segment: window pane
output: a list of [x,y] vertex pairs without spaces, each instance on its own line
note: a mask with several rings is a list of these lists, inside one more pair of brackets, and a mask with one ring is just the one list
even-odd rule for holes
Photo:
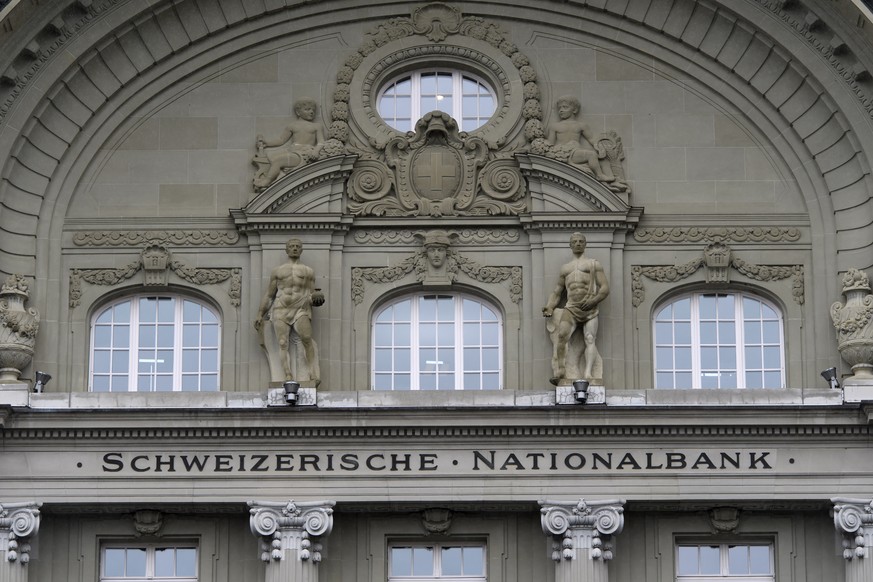
[[114,351],[112,354],[112,373],[127,373],[129,366],[129,352],[125,351]]
[[155,550],[155,576],[168,577],[174,576],[174,548],[159,548]]
[[482,366],[484,370],[495,370],[499,369],[499,351],[495,348],[484,348],[482,351]]
[[463,574],[467,576],[482,576],[485,574],[484,565],[484,548],[471,546],[463,548]]
[[484,373],[482,376],[482,388],[486,390],[496,390],[500,389],[499,377],[499,373]]
[[767,574],[771,574],[772,572],[770,556],[770,546],[752,546],[749,548],[750,558],[750,574],[754,575]]
[[413,548],[413,561],[412,576],[431,576],[434,574],[433,567],[433,548],[429,547],[424,548]]
[[146,552],[145,548],[137,548],[135,549],[127,549],[126,554],[126,576],[131,577],[144,577],[146,574]]
[[481,388],[480,375],[477,373],[464,373],[464,384],[463,388],[466,390],[477,390]]
[[673,327],[672,323],[659,321],[655,323],[655,340],[656,344],[668,344],[672,343],[673,337]]
[[399,349],[394,351],[394,371],[407,372],[411,371],[411,350],[407,349]]
[[392,341],[392,327],[388,324],[376,324],[374,332],[374,341],[376,346],[390,346]]
[[410,324],[404,323],[399,323],[394,325],[394,346],[407,346],[411,345],[411,328]]
[[120,577],[124,576],[124,572],[125,550],[121,548],[107,548],[104,552],[104,559],[103,568],[104,576],[111,577]]
[[686,322],[681,322],[674,325],[675,341],[676,345],[691,345],[691,324]]
[[748,546],[730,546],[728,549],[728,573],[732,575],[741,575],[749,573],[749,563]]
[[698,548],[693,546],[679,546],[677,553],[677,575],[693,575],[698,573]]
[[716,295],[701,295],[699,301],[700,317],[704,319],[715,319],[716,315]]
[[94,348],[109,348],[112,344],[112,331],[110,327],[106,326],[99,326],[94,328]]
[[475,348],[465,348],[464,351],[464,361],[463,365],[465,370],[476,370],[480,369],[480,351]]
[[111,352],[107,350],[94,351],[93,358],[93,366],[94,372],[101,372],[105,373],[110,371]]
[[656,375],[656,388],[662,389],[674,388],[673,374],[669,372],[658,372]]
[[445,576],[460,576],[462,573],[462,548],[458,547],[447,547],[442,549],[441,555],[442,575]]
[[183,576],[194,577],[197,573],[197,553],[196,548],[176,548],[176,576],[182,577]]
[[463,340],[465,345],[479,344],[480,340],[480,328],[478,323],[463,323]]
[[706,575],[719,574],[719,550],[718,546],[701,546],[699,559],[700,561],[700,574]]
[[392,370],[392,350],[390,349],[376,349],[375,354],[375,360],[374,362],[375,370],[380,371],[388,371]]
[[410,576],[412,573],[412,548],[392,548],[391,553],[391,574],[394,576]]

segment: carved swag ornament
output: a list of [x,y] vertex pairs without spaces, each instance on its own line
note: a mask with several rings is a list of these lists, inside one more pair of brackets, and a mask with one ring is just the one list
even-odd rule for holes
[[72,269],[70,275],[69,307],[74,308],[80,304],[83,281],[95,285],[115,286],[137,274],[140,270],[144,271],[144,285],[163,286],[168,285],[168,274],[170,270],[180,278],[195,285],[217,284],[230,279],[230,286],[228,292],[232,305],[239,306],[241,299],[241,268],[198,268],[189,266],[179,261],[171,260],[170,252],[162,245],[152,244],[145,248],[138,259],[123,267],[100,269]]
[[427,216],[516,215],[526,210],[524,181],[515,161],[494,157],[484,140],[459,132],[457,122],[446,113],[434,111],[427,114],[416,123],[414,134],[390,139],[383,150],[385,160],[360,160],[349,178],[348,189],[349,196],[348,211],[354,215]]

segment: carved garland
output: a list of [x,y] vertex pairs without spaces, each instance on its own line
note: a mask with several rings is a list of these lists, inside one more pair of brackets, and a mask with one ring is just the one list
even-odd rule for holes
[[[522,299],[522,266],[483,266],[451,249],[446,249],[446,270],[452,283],[456,280],[459,271],[476,281],[486,283],[500,283],[508,281],[511,300],[518,305]],[[361,304],[364,298],[365,281],[379,284],[383,284],[397,281],[414,271],[418,282],[423,282],[427,272],[427,250],[419,250],[393,267],[356,267],[352,269],[352,298],[355,304]]]
[[639,228],[634,231],[634,239],[639,242],[663,243],[702,242],[795,242],[801,238],[801,231],[794,227],[784,228],[780,227],[754,228],[736,227],[712,227],[708,228],[694,227],[660,227],[656,228]]
[[178,231],[86,231],[74,233],[72,241],[76,246],[111,246],[115,247],[132,246],[139,246],[145,244],[157,244],[181,246],[216,246],[233,245],[239,241],[239,233],[235,231],[205,230],[182,230]]
[[[120,268],[94,269],[72,269],[70,274],[69,307],[74,308],[80,305],[83,281],[92,285],[113,286],[131,278],[141,270],[146,270],[144,285],[167,285],[165,277],[169,269],[183,280],[198,286],[216,284],[230,280],[228,295],[233,306],[239,307],[241,303],[241,268],[197,268],[188,266],[179,261],[169,261],[169,251],[158,245],[153,245],[144,250],[139,259]],[[156,267],[149,266],[152,258],[160,264]]]
[[[728,265],[748,278],[758,281],[777,281],[792,278],[792,295],[795,302],[801,306],[805,300],[804,277],[804,267],[800,265],[784,266],[762,265],[754,265],[735,257],[730,257]],[[687,278],[697,271],[706,262],[704,258],[698,258],[681,265],[667,266],[632,266],[631,270],[632,282],[632,303],[634,307],[639,307],[645,299],[645,292],[642,277],[661,282],[674,282]],[[707,251],[719,243],[707,247]]]
[[[512,230],[494,229],[467,229],[451,230],[446,231],[457,243],[464,244],[487,245],[518,242],[520,236],[518,232]],[[411,244],[417,240],[417,233],[411,230],[364,230],[355,232],[354,237],[356,243],[363,244],[384,244],[388,245],[405,244]]]

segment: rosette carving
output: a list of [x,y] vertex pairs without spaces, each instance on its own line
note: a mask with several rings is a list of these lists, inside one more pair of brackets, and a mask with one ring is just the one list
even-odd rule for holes
[[526,194],[525,182],[518,166],[514,160],[500,159],[491,162],[485,166],[480,177],[480,182],[483,193],[494,199],[505,202],[520,200]]
[[393,185],[392,179],[388,169],[385,165],[379,162],[368,160],[360,160],[348,179],[348,194],[351,199],[360,202],[373,202],[381,199],[389,193]]

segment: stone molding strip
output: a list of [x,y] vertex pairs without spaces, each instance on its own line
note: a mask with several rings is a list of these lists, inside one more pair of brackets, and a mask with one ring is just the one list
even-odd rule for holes
[[147,244],[157,244],[183,246],[229,246],[239,242],[239,233],[234,231],[208,230],[180,230],[150,231],[146,230],[128,231],[84,231],[73,234],[72,241],[76,246],[91,247],[135,247]]
[[736,242],[795,242],[801,239],[801,230],[795,227],[710,227],[706,228],[698,227],[659,227],[655,228],[637,228],[633,234],[635,240],[639,242],[658,243]]
[[[449,229],[445,231],[453,238],[455,243],[474,245],[487,245],[518,242],[520,236],[518,232],[513,230],[479,228],[481,229]],[[355,242],[359,244],[381,244],[390,245],[419,243],[418,231],[406,230],[363,230],[355,232],[354,237]]]

